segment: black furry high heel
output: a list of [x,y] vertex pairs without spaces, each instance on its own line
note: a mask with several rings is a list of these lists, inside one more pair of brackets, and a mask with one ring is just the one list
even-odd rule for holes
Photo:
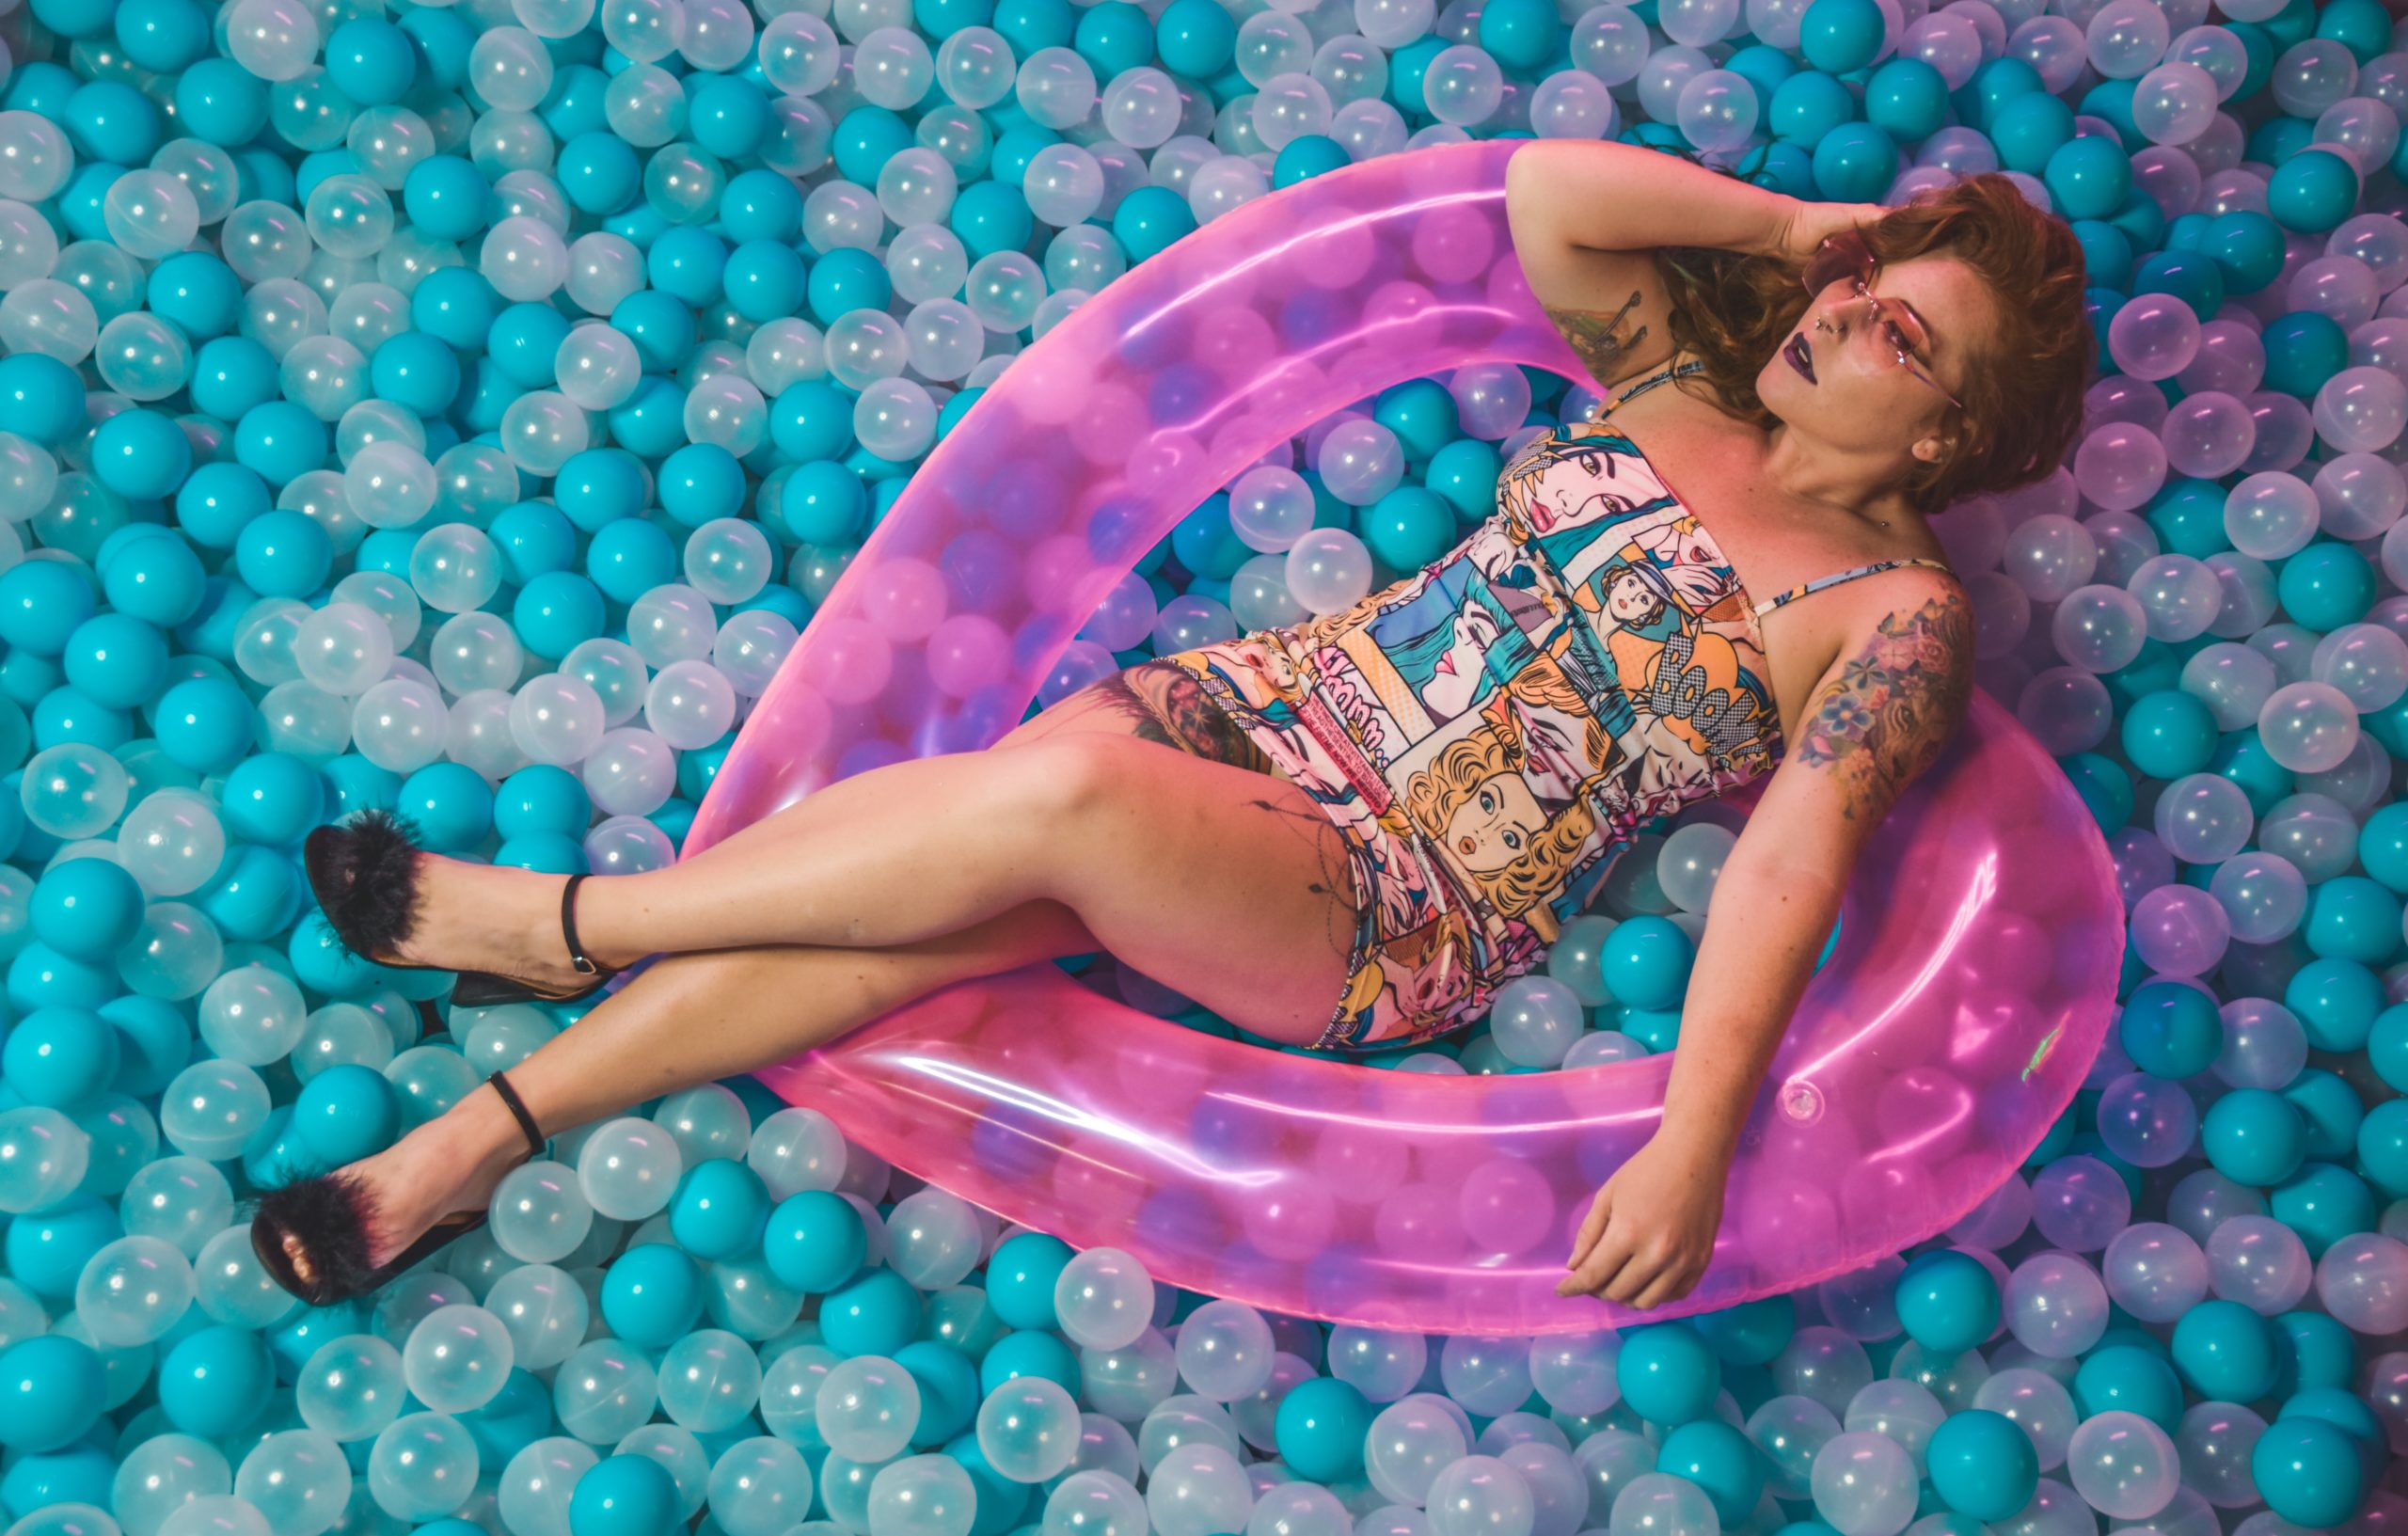
[[[340,1172],[312,1178],[264,1194],[251,1225],[251,1243],[261,1264],[281,1288],[314,1306],[323,1306],[372,1291],[445,1246],[485,1224],[486,1211],[459,1212],[437,1223],[388,1262],[372,1268],[368,1262],[367,1229],[374,1201],[356,1180]],[[547,1140],[528,1108],[501,1071],[487,1078],[526,1135],[530,1158],[542,1155]]]
[[[381,808],[371,808],[347,824],[318,827],[304,841],[304,863],[310,887],[339,939],[354,955],[397,971],[440,968],[379,958],[408,938],[414,926],[420,898],[415,861],[421,849],[407,820]],[[575,1002],[592,996],[619,973],[617,968],[601,966],[584,953],[574,922],[575,895],[585,875],[568,876],[562,893],[561,923],[573,966],[579,974],[596,978],[585,987],[565,992],[543,989],[511,977],[477,971],[460,971],[452,994],[454,1006],[475,1007],[517,1001]]]

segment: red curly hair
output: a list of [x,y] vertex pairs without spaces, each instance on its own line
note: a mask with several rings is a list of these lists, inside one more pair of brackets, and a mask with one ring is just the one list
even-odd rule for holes
[[[2066,223],[2035,208],[2011,178],[1984,172],[1921,195],[1862,229],[1869,248],[1886,264],[1929,254],[1946,255],[1970,266],[1999,297],[1996,330],[1956,390],[1965,406],[1946,406],[1940,429],[1954,444],[1936,463],[1916,462],[1901,488],[1915,509],[1928,516],[1971,495],[2004,492],[2048,477],[2068,453],[2081,432],[2084,393],[2094,376],[2098,343],[2085,313],[2086,267],[2080,244]],[[1768,431],[1778,420],[1761,402],[1752,381],[1813,301],[1802,285],[1804,260],[1693,246],[1664,246],[1656,251],[1656,265],[1671,301],[1669,326],[1673,341],[1706,364],[1694,380],[1714,389],[1731,412]]]

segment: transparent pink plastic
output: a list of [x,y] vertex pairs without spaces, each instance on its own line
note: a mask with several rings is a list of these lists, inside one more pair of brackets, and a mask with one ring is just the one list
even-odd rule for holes
[[[760,1076],[902,1168],[1077,1245],[1125,1248],[1161,1280],[1302,1316],[1401,1330],[1529,1335],[1717,1308],[1848,1271],[1931,1236],[1972,1209],[2025,1158],[2074,1096],[2112,1015],[2125,922],[2102,835],[2055,765],[2003,707],[1980,695],[1962,739],[1911,788],[1853,873],[1834,949],[1805,991],[1735,1162],[1715,1264],[1688,1298],[1644,1315],[1552,1291],[1595,1188],[1654,1131],[1671,1056],[1556,1073],[1445,1078],[1297,1056],[1209,1037],[1096,994],[1050,965],[948,988]],[[735,743],[686,843],[688,854],[844,775],[907,756],[980,749],[1018,723],[1040,679],[1113,582],[1188,512],[1284,438],[1387,386],[1477,361],[1504,359],[1586,377],[1529,295],[1502,216],[1510,139],[1447,146],[1374,159],[1261,198],[1125,274],[1028,349],[935,450],[834,589]]]

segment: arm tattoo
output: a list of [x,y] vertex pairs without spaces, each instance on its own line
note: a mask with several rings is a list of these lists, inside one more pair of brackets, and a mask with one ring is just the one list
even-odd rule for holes
[[1626,338],[1620,334],[1627,318],[1642,303],[1641,294],[1634,290],[1619,310],[1546,308],[1545,314],[1566,336],[1567,340],[1594,382],[1604,383],[1624,372],[1624,359],[1638,349],[1648,334],[1648,326],[1640,323]]
[[1928,768],[1952,739],[1969,708],[1972,684],[1973,625],[1969,601],[1955,590],[1912,610],[1890,614],[1827,688],[1801,732],[1800,751],[1809,760],[1839,768],[1847,791],[1844,814],[1854,820],[1861,811],[1876,821],[1886,814],[1909,782]]
[[1196,677],[1176,664],[1158,660],[1140,664],[1094,685],[1114,709],[1132,721],[1133,736],[1174,747],[1198,756],[1253,771],[1267,773],[1272,769],[1268,758],[1209,696]]

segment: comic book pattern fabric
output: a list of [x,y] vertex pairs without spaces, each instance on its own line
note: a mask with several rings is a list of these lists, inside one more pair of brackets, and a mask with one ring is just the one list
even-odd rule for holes
[[1608,429],[1541,435],[1517,454],[1499,478],[1497,512],[1439,560],[1342,611],[1175,656],[1291,779],[1321,803],[1348,838],[1364,903],[1354,974],[1323,1045],[1409,1044],[1475,1018],[1501,983],[1534,967],[1567,919],[1579,911],[1639,824],[1734,788],[1770,769],[1779,756],[1779,720],[1754,613],[1728,559],[1629,439]]

